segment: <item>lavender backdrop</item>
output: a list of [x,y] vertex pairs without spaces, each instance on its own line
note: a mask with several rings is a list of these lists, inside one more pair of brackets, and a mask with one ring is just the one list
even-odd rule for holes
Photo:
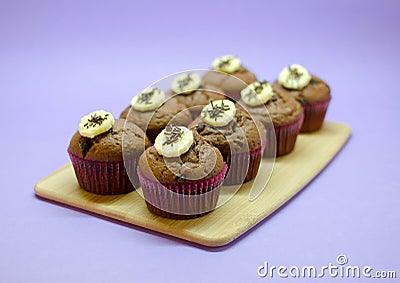
[[[346,254],[351,264],[372,266],[376,270],[395,270],[400,277],[399,257],[400,189],[398,178],[399,143],[398,110],[400,101],[398,93],[400,51],[400,3],[396,1],[219,1],[119,1],[2,1],[0,5],[0,108],[3,119],[3,130],[0,141],[2,156],[1,170],[0,241],[0,282],[140,282],[251,282],[272,280],[257,277],[257,267],[267,261],[272,265],[324,265],[335,262],[338,254]],[[329,82],[334,96],[326,119],[347,123],[353,127],[353,136],[347,145],[323,173],[285,207],[230,246],[216,250],[201,249],[173,239],[127,227],[39,200],[34,196],[33,187],[36,182],[69,161],[65,150],[81,115],[98,108],[104,108],[118,115],[135,93],[165,75],[187,69],[208,67],[215,56],[234,53],[261,78],[273,80],[282,67],[294,62],[300,63]],[[363,279],[350,279],[352,283]]]

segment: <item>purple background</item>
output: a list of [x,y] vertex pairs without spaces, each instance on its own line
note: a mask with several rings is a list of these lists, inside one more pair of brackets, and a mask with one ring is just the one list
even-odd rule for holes
[[[247,1],[238,4],[233,1],[166,1],[162,3],[139,1],[0,1],[0,87],[3,130],[0,141],[2,157],[1,169],[0,242],[0,282],[140,282],[211,282],[251,282],[272,280],[257,277],[257,267],[267,261],[272,265],[324,265],[335,262],[338,254],[346,254],[353,265],[370,265],[376,270],[395,270],[400,278],[399,256],[400,188],[398,179],[399,145],[399,104],[400,22],[398,1]],[[153,82],[171,73],[193,68],[207,68],[214,57],[229,53],[236,54],[260,78],[273,80],[284,65],[296,62],[304,65],[331,85],[333,97],[327,116],[328,120],[348,123],[353,129],[353,137],[332,163],[302,192],[287,205],[232,245],[216,250],[203,249],[181,241],[111,222],[37,199],[32,189],[36,182],[69,161],[66,148],[81,116],[100,107],[119,115],[134,94]],[[352,278],[351,282],[363,282]]]

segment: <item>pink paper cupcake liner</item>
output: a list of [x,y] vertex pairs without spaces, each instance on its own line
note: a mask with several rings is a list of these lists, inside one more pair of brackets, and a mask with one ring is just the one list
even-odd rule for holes
[[[265,157],[272,157],[276,156],[276,157],[284,155],[290,153],[294,149],[297,138],[304,119],[303,113],[300,118],[294,121],[287,125],[282,126],[267,130],[267,141],[276,138],[276,144],[274,149],[273,144],[267,142],[263,155]],[[275,131],[275,135],[274,135],[272,131]]]
[[154,214],[164,217],[178,219],[187,219],[201,216],[215,209],[219,196],[221,185],[227,170],[227,166],[224,162],[223,170],[217,175],[211,178],[193,183],[171,184],[162,184],[157,181],[150,180],[142,174],[138,167],[137,170],[144,197],[148,208]]
[[303,105],[304,113],[304,120],[301,128],[301,132],[306,132],[315,131],[321,128],[322,125],[331,99],[331,97],[330,97],[326,100],[321,102]]
[[[133,191],[139,184],[138,177],[136,176],[136,170],[138,159],[136,158],[126,162],[127,168],[126,171],[124,161],[116,162],[105,162],[86,160],[74,155],[69,149],[68,152],[80,187],[89,192],[104,195],[111,195],[127,193]],[[127,170],[129,171],[132,179],[132,183],[128,176]]]
[[262,154],[264,146],[252,151],[244,153],[231,154],[226,157],[226,161],[228,165],[229,170],[224,181],[224,185],[237,185],[242,184],[251,180],[256,176],[261,162]]

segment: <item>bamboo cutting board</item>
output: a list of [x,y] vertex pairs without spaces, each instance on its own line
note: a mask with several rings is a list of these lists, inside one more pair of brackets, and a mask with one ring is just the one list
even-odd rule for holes
[[[334,122],[325,122],[323,128],[317,132],[308,134],[299,134],[294,152],[277,159],[272,175],[264,190],[256,200],[249,201],[248,196],[253,182],[247,183],[226,203],[212,212],[200,218],[189,220],[175,220],[167,219],[153,215],[147,209],[144,201],[136,191],[125,195],[113,196],[100,196],[89,193],[81,189],[78,184],[71,164],[66,165],[38,182],[35,186],[35,193],[41,197],[111,218],[210,247],[217,247],[227,244],[246,232],[281,206],[307,185],[327,165],[343,146],[351,134],[350,126]],[[261,170],[267,164],[261,163]]]

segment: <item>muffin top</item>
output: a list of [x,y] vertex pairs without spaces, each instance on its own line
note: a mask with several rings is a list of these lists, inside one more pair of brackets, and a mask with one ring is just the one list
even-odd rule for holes
[[197,113],[199,106],[203,106],[207,104],[212,100],[225,98],[221,89],[212,85],[209,85],[202,83],[200,75],[194,72],[192,73],[186,73],[178,75],[172,82],[171,89],[165,94],[170,100],[174,100],[181,104],[182,104],[192,112],[196,112]]
[[[290,123],[300,118],[303,112],[303,110],[300,103],[290,96],[279,92],[275,90],[265,81],[261,82],[257,82],[256,86],[252,88],[253,93],[246,89],[242,90],[241,94],[242,98],[239,100],[238,107],[241,107],[248,111],[251,116],[265,125],[271,124],[271,119],[274,126],[279,127]],[[257,100],[257,94],[262,96],[261,100]]]
[[303,105],[315,103],[324,101],[330,97],[330,88],[326,83],[316,76],[309,73],[303,66],[296,64],[292,64],[282,70],[280,74],[278,79],[272,84],[273,88],[279,92],[293,97]]
[[210,71],[205,74],[203,78],[203,84],[209,85],[213,85],[227,92],[232,91],[240,91],[245,85],[253,82],[257,80],[255,74],[250,71],[245,67],[242,64],[238,69],[238,70],[231,74],[229,74],[222,72]]
[[[156,147],[158,143],[154,146],[149,147],[140,157],[139,162],[139,169],[144,176],[151,180],[157,179],[160,183],[165,184],[194,183],[203,180],[211,178],[217,175],[222,171],[224,164],[222,156],[218,149],[207,142],[196,132],[191,130],[185,129],[185,133],[190,134],[191,138],[185,138],[185,151],[177,156],[166,156]],[[169,131],[173,133],[179,128],[185,128],[181,127],[169,126]],[[172,139],[172,142],[179,143],[179,137],[175,136],[176,139]],[[169,144],[169,139],[165,145],[168,151]],[[165,134],[164,130],[157,138],[161,135]],[[190,144],[187,143],[189,140]]]
[[[149,146],[149,141],[143,131],[138,126],[123,119],[117,119],[109,129],[92,137],[85,136],[78,130],[73,136],[69,145],[69,151],[80,158],[96,161],[107,161],[114,162],[123,160],[123,145],[122,140],[124,136],[124,153],[127,156],[138,156],[143,152],[145,148]],[[93,117],[99,117],[97,116],[92,116]]]
[[160,129],[160,132],[168,123],[172,123],[176,125],[182,125],[187,126],[191,121],[191,116],[188,111],[184,111],[187,107],[175,99],[168,99],[160,106],[153,110],[145,111],[141,111],[137,110],[131,106],[129,106],[121,113],[120,118],[127,119],[131,122],[135,124],[144,130],[149,129]]
[[238,57],[231,55],[226,55],[219,57],[215,58],[212,63],[212,69],[215,71],[210,71],[205,74],[203,78],[203,83],[216,86],[229,94],[229,92],[235,92],[239,91],[244,88],[245,84],[248,84],[256,80],[256,76],[246,68],[242,65],[241,61]]
[[[206,140],[218,148],[221,152],[223,156],[225,156],[236,153],[242,153],[255,150],[261,147],[261,137],[262,133],[258,132],[264,129],[261,125],[257,125],[255,121],[251,118],[249,114],[241,108],[237,108],[233,117],[226,125],[212,125],[204,120],[201,116],[194,120],[190,126],[195,128],[198,133]],[[214,102],[218,104],[218,101]]]
[[170,97],[169,100],[176,101],[176,103],[182,104],[186,108],[190,108],[196,106],[203,106],[207,104],[212,100],[224,99],[226,95],[223,95],[223,90],[213,85],[203,84],[199,86],[199,89],[194,91],[189,94],[177,94],[171,90],[166,93],[167,97]]

